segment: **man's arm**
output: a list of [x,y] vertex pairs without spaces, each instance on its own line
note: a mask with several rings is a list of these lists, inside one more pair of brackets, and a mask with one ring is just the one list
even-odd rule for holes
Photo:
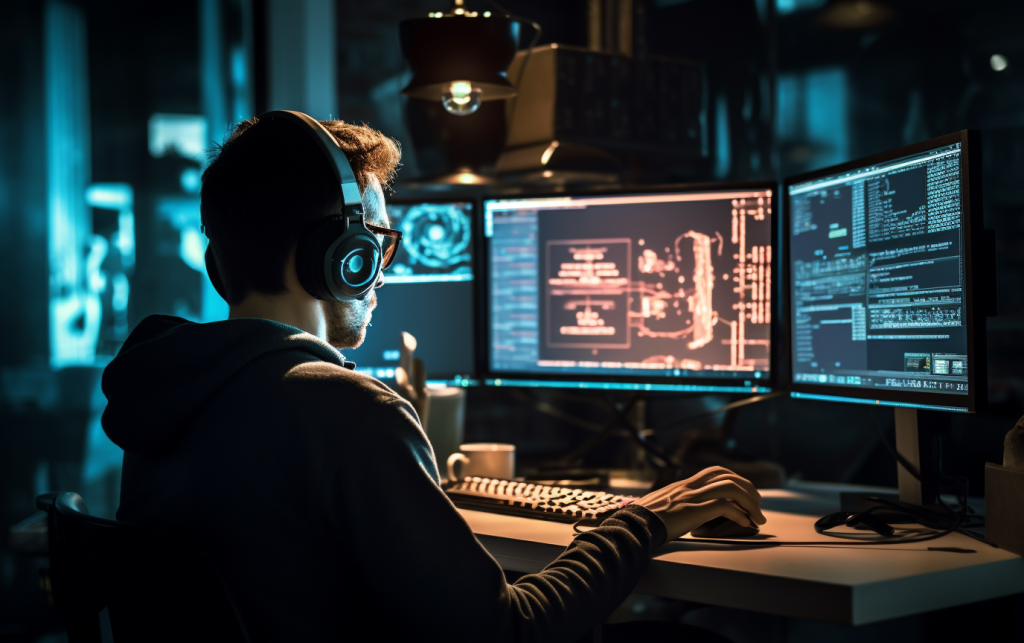
[[617,513],[600,527],[578,536],[556,561],[539,573],[525,576],[514,584],[508,584],[499,565],[482,546],[437,484],[437,471],[432,452],[407,403],[392,397],[384,404],[375,406],[349,444],[357,449],[328,479],[323,499],[331,517],[331,529],[349,535],[353,542],[352,563],[360,566],[371,584],[368,592],[379,597],[401,597],[403,607],[397,614],[424,633],[443,633],[452,640],[532,641],[537,640],[573,640],[598,624],[629,594],[648,564],[651,550],[665,541],[665,527],[657,516],[643,507],[629,507]]

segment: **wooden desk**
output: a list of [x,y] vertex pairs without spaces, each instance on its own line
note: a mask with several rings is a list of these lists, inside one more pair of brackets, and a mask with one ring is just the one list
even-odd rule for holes
[[[656,552],[650,568],[634,590],[638,593],[785,616],[850,625],[861,625],[1024,592],[1024,558],[956,533],[941,539],[914,544],[874,546],[784,547],[741,549],[686,539],[667,544]],[[460,511],[480,540],[504,569],[520,572],[537,572],[554,560],[573,539],[571,525],[465,510]],[[766,510],[767,523],[760,532],[771,540],[836,542],[833,538],[817,534],[812,528],[817,516]],[[970,554],[927,551],[928,546],[958,547],[977,551]]]

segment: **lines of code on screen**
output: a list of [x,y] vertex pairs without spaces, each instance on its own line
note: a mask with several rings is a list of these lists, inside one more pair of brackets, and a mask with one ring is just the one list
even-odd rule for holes
[[790,186],[790,222],[793,377],[798,382],[873,388],[967,394],[967,368],[962,249],[961,151],[959,143],[897,160]]
[[485,232],[489,237],[489,301],[491,371],[504,372],[629,376],[702,377],[760,379],[769,373],[772,275],[772,191],[738,191],[485,201]]

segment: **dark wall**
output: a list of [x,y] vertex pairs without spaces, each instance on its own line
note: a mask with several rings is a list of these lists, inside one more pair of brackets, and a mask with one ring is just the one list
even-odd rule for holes
[[[708,181],[777,178],[829,165],[969,127],[982,131],[986,226],[996,231],[1000,315],[989,322],[990,409],[981,415],[954,417],[942,457],[946,471],[969,478],[973,494],[983,493],[983,462],[1001,460],[1002,435],[1024,411],[1024,341],[1024,257],[1024,192],[1016,185],[1024,169],[1024,3],[999,1],[908,0],[868,3],[881,13],[855,24],[845,23],[834,7],[853,3],[798,0],[634,0],[644,28],[641,53],[699,60],[705,65],[705,134],[710,163],[679,174]],[[104,477],[90,477],[97,451],[89,440],[104,402],[96,389],[103,361],[58,371],[50,369],[48,323],[47,205],[42,2],[5,2],[0,12],[0,230],[0,302],[0,528],[31,513],[33,494],[58,487],[82,489],[91,505],[111,510],[117,498],[117,469],[104,451]],[[152,113],[202,114],[199,2],[153,3],[67,0],[84,12],[88,33],[92,182],[129,182],[135,190],[137,256],[128,316],[131,327],[148,314],[194,312],[202,308],[201,274],[181,261],[180,231],[157,208],[161,198],[188,197],[178,178],[199,162],[173,155],[155,159],[147,149],[147,123]],[[729,413],[689,420],[731,400],[726,396],[690,397],[659,395],[649,397],[646,423],[658,443],[676,453],[699,437],[733,460],[769,459],[780,463],[791,477],[838,482],[894,485],[896,467],[880,442],[874,423],[892,439],[892,411],[777,398]],[[404,143],[405,165],[399,175],[398,196],[409,194],[402,184],[453,170],[444,135],[461,122],[482,158],[501,149],[504,106],[489,106],[492,126],[438,112],[439,106],[414,105],[398,94],[409,78],[398,44],[398,21],[449,7],[449,0],[337,0],[338,103],[343,119],[375,126]],[[512,441],[526,464],[551,461],[588,439],[611,415],[602,396],[550,392],[471,389],[466,439]],[[29,641],[47,627],[32,567],[14,559],[0,539],[0,638]],[[540,43],[588,44],[586,0],[502,0],[507,9],[540,22],[544,30]],[[635,450],[616,438],[586,457],[584,465],[625,466],[635,463]],[[255,105],[266,104],[265,27],[254,27]],[[225,38],[244,30],[243,0],[222,1]],[[542,402],[578,418],[571,424],[551,416]],[[253,15],[266,17],[266,0],[252,0]],[[494,10],[485,0],[467,0],[469,9]],[[1006,69],[995,70],[994,55],[1005,57]],[[471,130],[486,129],[487,145]],[[520,46],[533,35],[524,27]]]

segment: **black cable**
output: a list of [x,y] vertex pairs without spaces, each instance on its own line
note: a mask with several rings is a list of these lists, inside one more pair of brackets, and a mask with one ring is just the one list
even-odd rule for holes
[[910,462],[906,458],[890,445],[887,438],[867,409],[864,409],[869,421],[878,433],[883,445],[893,458],[909,472],[916,480],[921,481],[921,474],[917,467]]
[[549,403],[536,400],[530,396],[518,390],[509,389],[511,396],[527,404],[536,411],[542,413],[572,426],[585,429],[596,433],[602,431],[605,425],[578,418],[557,408]]
[[552,396],[560,400],[575,403],[599,407],[606,410],[608,406],[606,400],[592,396],[584,395],[575,395],[559,389],[550,389],[549,392]]
[[516,80],[513,84],[518,88],[534,48],[539,41],[542,34],[542,26],[537,22],[510,12],[493,0],[487,0],[487,2],[508,17],[521,23],[529,24],[535,31],[533,38],[531,40],[524,62],[518,73]]
[[[964,477],[959,477],[940,475],[938,481],[940,485],[945,481],[961,482],[963,490],[962,495],[958,498],[960,505],[959,511],[950,508],[942,498],[941,489],[937,496],[939,504],[957,518],[955,524],[947,533],[953,531],[992,545],[980,535],[966,530],[967,527],[984,526],[984,521],[980,524],[968,525],[963,524],[968,512],[973,512],[966,503],[969,495],[969,481]],[[868,410],[864,409],[868,419],[878,433],[884,447],[914,478],[920,481],[921,477],[920,471],[892,446],[885,435]],[[899,503],[899,509],[905,513],[911,513],[910,509],[920,510],[924,509],[903,503]],[[885,501],[888,505],[892,503]]]
[[513,102],[511,106],[510,112],[514,114],[520,83],[524,75],[534,49],[539,41],[542,33],[542,26],[537,22],[510,12],[499,4],[494,0],[487,0],[487,2],[508,17],[521,23],[529,24],[533,28],[535,32],[528,49],[522,65],[513,84],[516,88],[517,94],[511,98]]
[[[748,405],[764,401],[784,395],[788,391],[777,391],[733,401],[714,409],[675,420],[661,427],[648,427],[656,432],[666,430],[675,425],[688,423]],[[511,395],[530,405],[534,410],[574,426],[596,432],[603,430],[603,425],[577,418],[562,411],[550,404],[536,400],[531,397],[517,391]],[[593,399],[556,392],[557,396],[571,402],[603,406],[610,409],[606,403]]]
[[[968,513],[968,495],[969,485],[966,478],[957,478],[950,476],[939,476],[939,484],[948,481],[960,482],[961,491],[958,497],[959,505],[958,511],[948,506],[941,497],[941,488],[938,495],[940,506],[949,512],[949,516],[940,514],[927,508],[875,497],[866,498],[881,507],[908,515],[921,521],[942,525],[952,519],[952,524],[942,530],[925,536],[908,538],[902,537],[884,537],[879,540],[865,541],[851,538],[847,535],[838,533],[828,533],[827,535],[844,540],[844,544],[854,541],[860,545],[872,545],[922,542],[936,539],[955,532],[980,540],[979,536],[961,528]],[[878,433],[885,449],[917,480],[921,480],[920,470],[889,444],[888,440],[870,413],[865,409],[869,421]],[[830,543],[815,543],[781,543],[797,545],[820,544],[828,545]]]
[[[917,543],[939,539],[955,531],[982,542],[987,542],[978,535],[965,531],[962,526],[969,510],[967,501],[969,484],[966,478],[955,478],[951,476],[940,476],[940,482],[949,480],[961,483],[961,492],[958,497],[960,511],[955,511],[944,502],[939,494],[940,505],[952,515],[948,516],[927,508],[877,497],[868,497],[867,500],[877,503],[876,507],[869,508],[865,514],[882,508],[907,515],[918,520],[922,526],[929,527],[923,521],[933,524],[944,524],[952,518],[952,525],[922,536],[912,537],[898,536],[884,537],[874,540],[864,540],[853,534],[831,533],[823,531],[818,533],[840,539],[836,542],[818,541],[765,541],[764,546],[824,547],[837,546],[872,546]],[[920,471],[890,446],[884,434],[868,413],[869,420],[879,433],[885,448],[916,478],[920,481]],[[708,539],[690,538],[694,541],[738,544],[750,544],[745,541],[732,539]]]
[[[751,546],[778,547],[792,546],[797,547],[871,546],[918,543],[938,539],[958,530],[961,521],[966,512],[966,495],[963,495],[963,509],[951,527],[922,536],[908,538],[901,536],[886,537],[876,540],[862,540],[854,534],[821,533],[841,539],[835,542],[821,541],[748,541],[737,539],[688,538],[682,542],[702,542],[724,544],[739,544]],[[909,514],[928,512],[933,515],[925,518],[934,518],[935,512],[921,507],[905,506],[901,503],[896,503],[880,498],[866,498],[878,503],[886,508]],[[872,511],[877,508],[867,510]]]
[[[961,483],[961,491],[957,498],[959,505],[958,510],[949,507],[941,497],[941,489],[939,495],[940,506],[952,515],[946,515],[928,508],[876,497],[865,498],[877,505],[862,513],[870,513],[880,509],[886,509],[916,518],[923,527],[930,528],[922,520],[932,524],[942,524],[952,519],[952,525],[922,536],[911,537],[901,536],[884,537],[874,540],[863,540],[855,534],[829,533],[824,530],[818,533],[840,539],[834,542],[822,541],[748,541],[737,539],[691,538],[682,541],[740,545],[751,547],[839,547],[892,545],[917,543],[935,540],[956,532],[995,547],[979,535],[966,531],[964,522],[970,510],[968,502],[969,481],[964,477],[940,476],[939,482],[950,481]],[[920,472],[893,448],[868,412],[868,418],[879,434],[885,447],[916,479],[920,480]],[[936,551],[945,551],[957,553],[971,553],[975,551],[959,548],[935,548]],[[763,400],[773,395],[760,396]],[[574,531],[580,532],[575,524]],[[748,399],[740,401],[749,403]]]
[[708,411],[703,411],[697,414],[674,420],[662,427],[654,429],[655,431],[667,429],[680,424],[693,422],[697,420],[712,416],[748,405],[764,401],[787,394],[789,391],[776,391],[734,401]]

